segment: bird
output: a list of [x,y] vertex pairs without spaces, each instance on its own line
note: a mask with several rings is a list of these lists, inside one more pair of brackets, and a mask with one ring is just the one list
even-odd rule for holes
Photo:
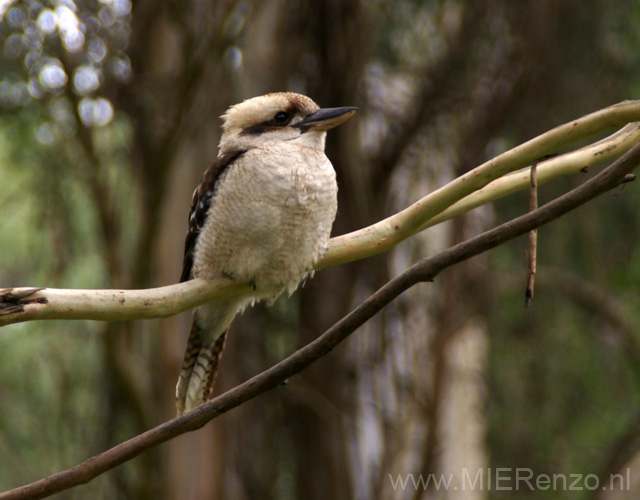
[[202,305],[195,309],[184,358],[176,388],[176,405],[179,416],[211,399],[219,363],[231,321],[248,306],[264,300],[269,306],[286,291],[290,296],[313,272],[314,266],[326,250],[337,209],[337,184],[335,170],[325,154],[326,132],[353,117],[357,107],[320,108],[310,97],[291,92],[276,92],[248,99],[229,108],[221,117],[223,121],[217,157],[204,172],[201,182],[193,193],[186,237],[181,282],[196,278],[207,280],[229,278],[252,285],[248,292]]

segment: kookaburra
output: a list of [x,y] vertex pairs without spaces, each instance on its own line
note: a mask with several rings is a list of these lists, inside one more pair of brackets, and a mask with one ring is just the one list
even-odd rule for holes
[[204,173],[202,181],[193,194],[181,281],[197,278],[211,280],[226,277],[251,284],[253,292],[212,302],[196,309],[176,390],[177,408],[180,414],[210,399],[227,330],[233,318],[249,304],[264,300],[271,304],[285,291],[291,294],[311,272],[325,250],[337,209],[337,190],[336,175],[331,163],[324,153],[326,132],[350,118],[357,111],[355,107],[320,108],[310,98],[294,93],[273,93],[247,100],[230,108],[223,116],[223,129],[217,158]]

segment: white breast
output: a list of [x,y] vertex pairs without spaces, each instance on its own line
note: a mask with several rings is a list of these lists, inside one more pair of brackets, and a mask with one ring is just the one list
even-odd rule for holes
[[337,208],[337,187],[334,169],[324,153],[290,142],[282,142],[262,148],[250,150],[229,166],[217,184],[217,189],[196,246],[194,265],[194,276],[210,279],[225,276],[248,282],[254,282],[257,288],[257,298],[273,299],[286,290],[291,293],[307,275],[326,247]]

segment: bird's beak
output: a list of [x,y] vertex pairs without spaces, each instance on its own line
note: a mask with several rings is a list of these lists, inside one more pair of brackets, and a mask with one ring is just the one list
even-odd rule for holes
[[322,108],[305,118],[293,126],[305,129],[311,129],[319,131],[327,131],[341,124],[353,116],[358,109],[357,107],[339,107],[335,108]]

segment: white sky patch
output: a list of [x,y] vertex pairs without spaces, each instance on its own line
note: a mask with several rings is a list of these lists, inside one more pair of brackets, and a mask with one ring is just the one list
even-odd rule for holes
[[100,87],[102,79],[101,71],[91,66],[82,65],[78,67],[74,72],[73,81],[76,92],[81,95],[86,95],[96,90]]
[[55,12],[49,9],[43,9],[40,13],[37,19],[37,23],[39,28],[43,33],[47,34],[51,34],[56,30],[57,26],[57,20]]
[[78,106],[78,113],[82,122],[87,126],[97,126],[97,127],[106,125],[112,121],[114,112],[113,107],[109,100],[102,98],[93,99],[84,97],[80,102]]
[[85,39],[84,34],[81,29],[80,21],[74,11],[66,5],[57,6],[56,8],[57,23],[60,30],[60,35],[65,48],[70,52],[76,52],[82,49]]
[[56,60],[48,63],[43,66],[39,73],[39,81],[43,88],[54,90],[58,89],[66,85],[68,78],[61,64]]
[[5,15],[8,10],[15,2],[15,0],[0,0],[0,19],[4,18]]
[[130,0],[99,0],[101,4],[111,7],[116,15],[116,16],[121,17],[127,15],[131,10],[132,5]]

